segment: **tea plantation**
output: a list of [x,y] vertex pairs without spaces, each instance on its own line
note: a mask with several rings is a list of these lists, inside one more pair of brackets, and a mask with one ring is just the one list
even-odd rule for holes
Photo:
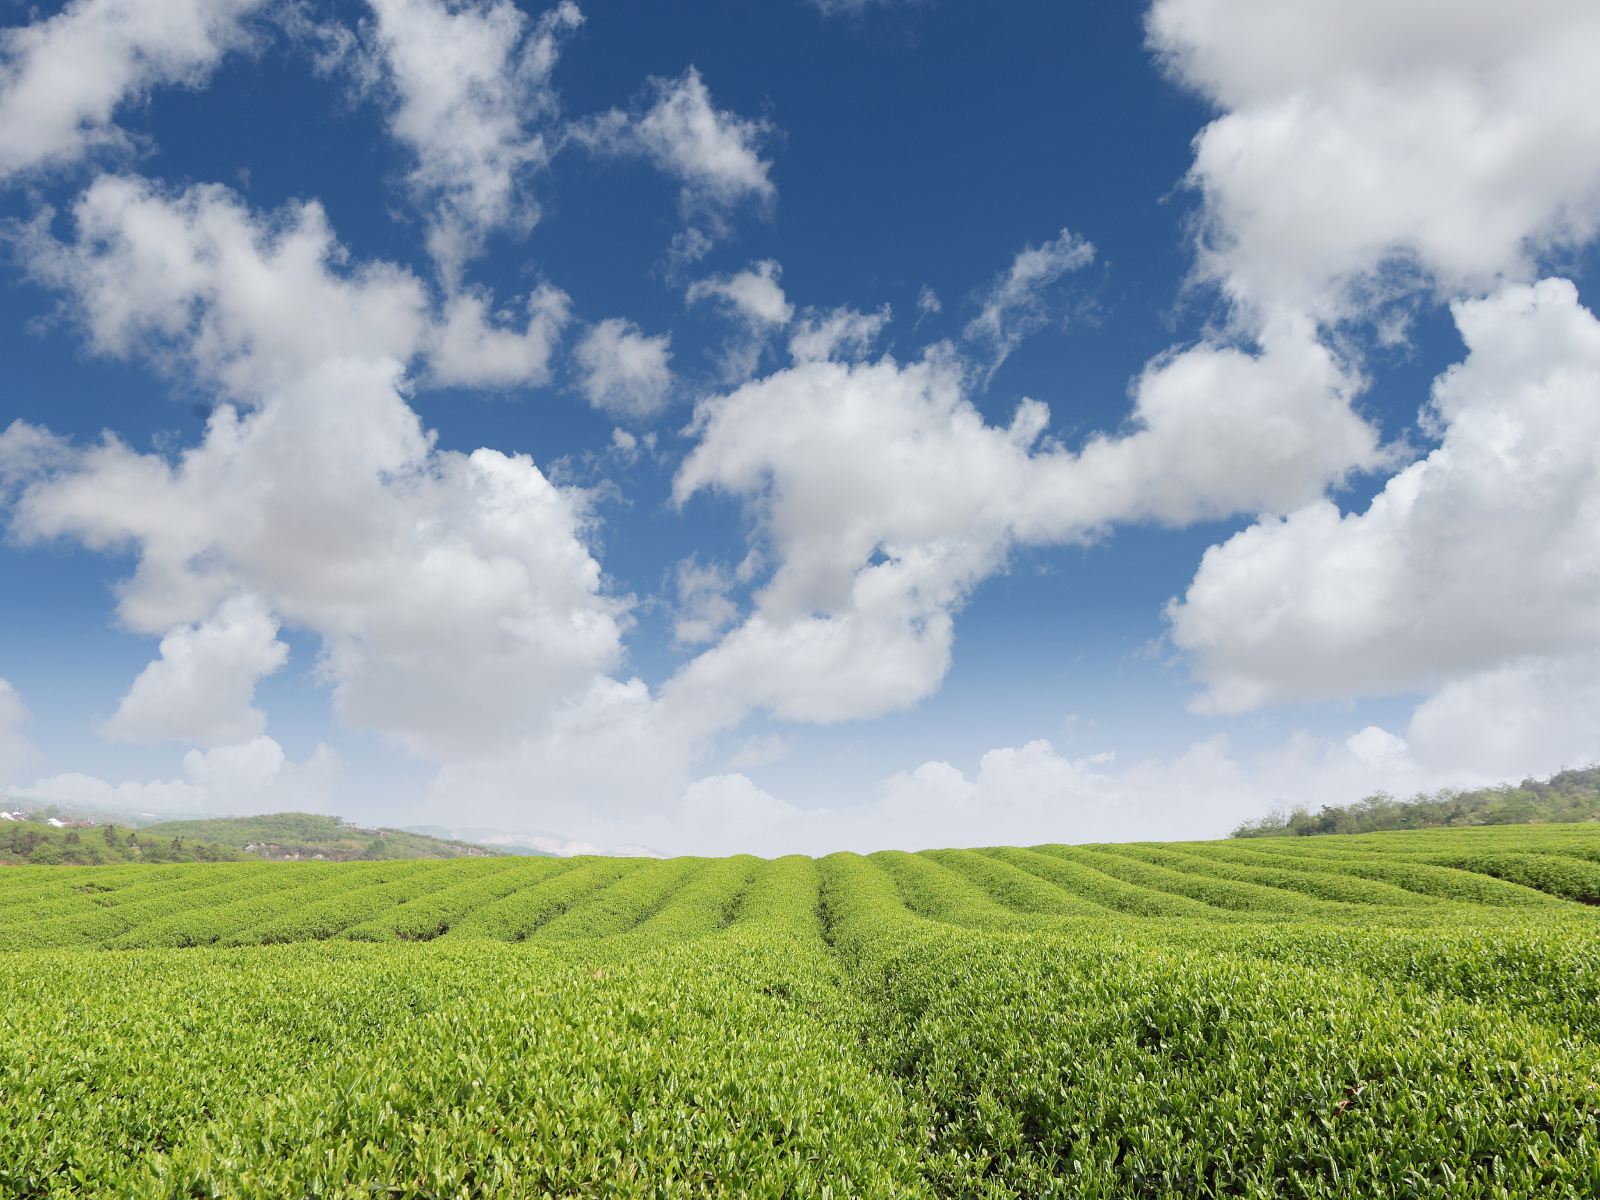
[[234,1197],[1567,1197],[1600,1197],[1600,825],[1586,824],[1267,840],[708,860],[490,859],[400,862],[9,868],[0,877],[0,1197]]

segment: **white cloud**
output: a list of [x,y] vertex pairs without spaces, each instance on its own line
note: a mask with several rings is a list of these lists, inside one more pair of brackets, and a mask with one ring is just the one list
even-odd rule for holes
[[740,324],[740,333],[727,340],[721,352],[723,380],[734,385],[748,378],[755,372],[770,334],[791,321],[794,311],[779,282],[781,268],[775,260],[764,260],[732,275],[701,279],[691,284],[684,295],[689,304],[712,300]]
[[675,232],[670,242],[667,257],[667,263],[670,270],[676,273],[701,260],[716,246],[716,241],[702,229],[691,226]]
[[[1207,341],[1146,370],[1193,389],[1215,386],[1219,372],[1250,395],[1268,397],[1281,368],[1299,362],[1296,404],[1256,408],[1291,443],[1357,470],[1379,465],[1367,432],[1349,408],[1364,386],[1355,363],[1322,347],[1351,344],[1350,327],[1368,323],[1381,342],[1402,339],[1416,296],[1472,296],[1533,275],[1541,256],[1590,241],[1600,228],[1600,82],[1585,50],[1600,37],[1600,9],[1577,0],[1511,8],[1493,2],[1396,4],[1318,0],[1286,7],[1261,0],[1157,0],[1148,18],[1149,39],[1171,73],[1224,110],[1197,138],[1190,181],[1201,197],[1196,276],[1217,283],[1231,304],[1234,329],[1262,344],[1256,355]],[[1485,313],[1476,330],[1463,329],[1476,360],[1436,395],[1459,395],[1459,414],[1435,408],[1444,446],[1395,477],[1365,514],[1343,516],[1331,501],[1315,502],[1284,520],[1268,519],[1207,554],[1184,603],[1172,609],[1174,641],[1192,652],[1208,709],[1234,712],[1284,698],[1432,689],[1524,655],[1589,646],[1580,615],[1588,567],[1564,574],[1539,552],[1553,521],[1556,542],[1586,564],[1593,556],[1571,523],[1589,489],[1582,436],[1569,431],[1560,445],[1551,431],[1587,419],[1581,398],[1532,354],[1517,354],[1485,326],[1490,312],[1566,355],[1588,316],[1546,294],[1539,323],[1515,318],[1524,293],[1504,293],[1495,307],[1458,309],[1458,321]],[[1516,563],[1550,584],[1554,593],[1526,592]],[[1280,501],[1302,465],[1292,453],[1282,461]],[[1196,452],[1187,464],[1220,460]]]
[[196,86],[204,83],[228,52],[249,43],[246,21],[263,0],[73,0],[52,17],[0,32],[0,176],[69,164],[100,148],[127,148],[130,139],[112,123],[118,109],[145,98],[157,85]]
[[1513,8],[1489,2],[1407,4],[1311,2],[1288,7],[1254,0],[1157,0],[1149,19],[1150,39],[1172,73],[1225,110],[1199,135],[1190,179],[1203,198],[1197,275],[1220,284],[1244,328],[1292,319],[1317,326],[1369,322],[1380,341],[1401,338],[1416,294],[1467,298],[1454,309],[1469,357],[1438,379],[1422,428],[1439,446],[1395,475],[1364,511],[1345,513],[1326,499],[1252,527],[1207,553],[1184,600],[1170,609],[1173,641],[1191,653],[1205,709],[1228,713],[1288,699],[1424,693],[1404,742],[1421,771],[1451,762],[1493,775],[1517,775],[1592,758],[1598,748],[1573,714],[1593,705],[1582,679],[1600,644],[1600,544],[1593,535],[1600,509],[1593,399],[1600,377],[1598,325],[1564,280],[1522,286],[1552,254],[1591,242],[1600,228],[1600,84],[1586,51],[1600,36],[1600,10],[1579,0]]
[[642,680],[599,679],[510,746],[497,753],[457,758],[445,764],[429,787],[429,807],[467,814],[486,823],[553,832],[608,847],[632,843],[656,844],[655,832],[670,832],[669,816],[691,777],[691,766],[711,732],[709,714],[661,703]]
[[993,355],[989,370],[991,376],[1025,338],[1049,322],[1047,293],[1064,275],[1089,265],[1095,257],[1095,246],[1064,227],[1055,239],[1037,246],[1027,245],[1016,256],[1009,268],[995,279],[983,297],[981,309],[963,330],[967,340],[986,342]]
[[66,440],[24,420],[16,419],[0,433],[0,500],[9,500],[11,492],[30,479],[70,457],[70,448]]
[[560,290],[546,284],[528,297],[526,323],[520,331],[509,324],[512,314],[498,313],[490,317],[488,296],[474,291],[459,292],[448,299],[427,356],[429,381],[444,386],[495,387],[538,386],[548,382],[550,357],[570,316],[570,299]]
[[763,735],[753,735],[742,740],[727,759],[727,767],[734,772],[766,766],[783,760],[789,754],[790,744],[781,734],[772,733]]
[[8,680],[0,677],[0,786],[10,780],[14,773],[31,754],[32,748],[24,730],[30,716],[18,692]]
[[654,414],[665,404],[672,386],[670,335],[646,335],[630,321],[611,317],[591,327],[576,347],[575,356],[581,375],[580,387],[592,406],[621,417],[643,418]]
[[677,79],[655,78],[649,81],[650,104],[630,114],[616,109],[571,128],[571,137],[602,154],[644,157],[681,184],[680,208],[685,218],[702,224],[675,237],[672,258],[679,263],[695,262],[724,234],[728,212],[743,201],[769,206],[776,198],[776,188],[770,177],[771,163],[760,154],[772,131],[767,121],[744,118],[729,110],[717,109],[699,72],[692,66]]
[[691,303],[714,299],[722,302],[730,312],[751,327],[785,326],[793,316],[793,306],[789,303],[779,282],[782,267],[771,259],[755,263],[751,267],[728,276],[712,277],[696,281],[686,290],[686,300]]
[[700,405],[694,425],[701,438],[678,472],[673,491],[680,504],[701,489],[714,488],[759,500],[764,535],[777,555],[778,567],[758,594],[756,610],[724,640],[687,666],[674,683],[713,703],[760,706],[792,719],[837,720],[902,707],[928,694],[943,676],[949,655],[951,613],[976,580],[998,567],[1007,539],[1007,499],[1017,472],[1027,467],[1028,431],[987,426],[961,394],[957,370],[926,361],[902,367],[887,359],[877,364],[804,363]]
[[185,777],[167,780],[111,782],[77,772],[47,777],[19,789],[18,794],[38,804],[63,804],[107,813],[206,814],[238,814],[277,810],[329,812],[335,798],[341,772],[339,757],[321,744],[304,763],[290,763],[275,740],[262,736],[237,745],[218,747],[208,751],[190,750],[183,759]]
[[1077,470],[1046,472],[1028,524],[1079,521],[1101,527],[1112,522],[1152,521],[1175,526],[1242,512],[1282,512],[1311,500],[1357,471],[1371,470],[1391,462],[1391,453],[1380,446],[1377,431],[1351,407],[1364,383],[1299,320],[1270,323],[1252,351],[1205,342],[1153,359],[1133,384],[1133,408],[1124,431],[1090,436],[1077,458]]
[[716,108],[698,71],[691,66],[678,80],[653,80],[654,104],[632,125],[631,135],[638,148],[661,168],[684,183],[686,202],[729,205],[749,197],[768,202],[777,194],[769,176],[770,163],[759,156],[760,145],[771,131],[764,121],[744,119],[729,111]]
[[614,427],[611,432],[609,444],[604,452],[607,456],[627,466],[633,465],[643,456],[652,457],[657,454],[658,444],[658,437],[655,430],[637,434],[620,427]]
[[1105,828],[1106,810],[1115,802],[1114,781],[1100,771],[1100,764],[1084,759],[1074,760],[1058,754],[1048,741],[1038,740],[1021,746],[989,750],[981,759],[978,772],[971,779],[950,764],[938,761],[925,763],[912,771],[899,773],[887,780],[873,816],[881,827],[904,823],[910,835],[925,846],[949,844],[952,837],[969,842],[980,829],[984,842],[1001,836],[1024,844],[1052,840],[1049,833],[1066,828],[1101,831]]
[[1377,298],[1432,284],[1447,296],[1488,289],[1504,278],[1526,279],[1540,250],[1583,243],[1600,228],[1600,73],[1594,72],[1590,48],[1600,40],[1600,8],[1583,0],[1509,6],[1494,0],[1427,0],[1399,5],[1376,0],[1311,0],[1287,6],[1268,0],[1157,0],[1148,17],[1149,40],[1172,74],[1226,110],[1197,137],[1190,179],[1204,199],[1200,271],[1251,310],[1293,309],[1323,321],[1363,315]]
[[677,563],[675,574],[677,601],[674,623],[674,641],[684,645],[698,645],[714,641],[719,634],[738,618],[738,606],[727,596],[734,583],[730,573],[715,563],[701,564],[694,555]]
[[1448,683],[1419,706],[1412,716],[1407,736],[1416,753],[1431,764],[1450,766],[1488,779],[1509,780],[1600,762],[1600,737],[1593,714],[1600,711],[1600,653],[1523,658]]
[[1469,356],[1437,379],[1425,423],[1440,434],[1440,446],[1393,477],[1364,512],[1344,514],[1329,500],[1317,501],[1282,518],[1266,518],[1207,553],[1184,599],[1170,608],[1173,641],[1192,655],[1210,709],[1228,713],[1287,698],[1318,698],[1424,690],[1531,655],[1590,654],[1600,649],[1600,411],[1600,324],[1565,280],[1546,280],[1534,286],[1515,286],[1453,309]]
[[[713,845],[721,852],[825,854],[836,850],[925,849],[937,847],[1219,836],[1238,823],[1285,801],[1285,785],[1297,799],[1315,796],[1328,802],[1355,799],[1377,774],[1360,768],[1342,747],[1302,738],[1252,761],[1239,761],[1223,736],[1193,744],[1178,755],[1117,766],[1109,753],[1069,758],[1043,739],[987,751],[971,774],[946,761],[932,760],[884,779],[857,801],[803,809],[763,790],[740,774],[707,777],[689,786],[676,812],[676,834],[656,835],[665,847]],[[1297,790],[1303,780],[1317,780],[1323,790],[1313,793]]]
[[1041,438],[1050,414],[1043,404],[1025,400],[1008,426],[989,425],[965,394],[961,364],[939,355],[917,363],[805,361],[700,404],[691,429],[700,438],[674,479],[674,497],[681,504],[704,488],[747,498],[757,518],[755,537],[772,549],[776,564],[745,620],[679,673],[663,694],[734,713],[760,706],[788,719],[830,721],[875,715],[911,705],[936,690],[949,664],[955,615],[978,582],[1003,568],[1013,545],[1087,541],[1114,522],[1141,519],[1176,523],[1237,511],[1288,510],[1343,475],[1351,458],[1378,460],[1373,432],[1327,394],[1337,369],[1314,340],[1269,348],[1256,369],[1235,369],[1244,356],[1229,351],[1187,356],[1152,371],[1139,385],[1135,419],[1125,435],[1093,437],[1077,454]]
[[869,354],[891,318],[891,309],[886,305],[875,312],[864,313],[849,307],[839,307],[826,312],[808,312],[799,322],[789,341],[790,356],[798,363],[840,358],[861,358]]
[[1174,754],[1124,762],[1110,751],[1070,756],[1043,739],[987,751],[971,771],[937,759],[894,774],[854,796],[844,785],[824,804],[807,807],[761,789],[740,774],[710,776],[691,784],[673,815],[674,827],[649,829],[655,844],[676,853],[710,845],[718,852],[784,853],[1111,841],[1215,838],[1272,810],[1347,804],[1380,790],[1404,797],[1445,787],[1481,787],[1595,761],[1592,713],[1600,699],[1595,658],[1579,663],[1531,664],[1478,680],[1468,696],[1453,689],[1416,710],[1404,739],[1370,724],[1341,738],[1299,732],[1255,752],[1240,752],[1223,733],[1197,741]]
[[25,264],[36,278],[69,294],[95,351],[116,357],[144,357],[191,370],[248,404],[316,370],[380,363],[391,372],[402,368],[424,343],[429,324],[425,290],[413,275],[386,263],[365,264],[350,270],[335,269],[344,254],[328,227],[325,211],[316,202],[293,205],[269,217],[256,218],[224,187],[203,184],[170,196],[143,179],[102,175],[73,205],[74,239],[59,243],[37,226],[20,242]]
[[942,304],[936,292],[928,285],[923,285],[918,292],[917,303],[919,318],[939,314],[942,310]]
[[347,265],[318,208],[304,205],[268,219],[252,215],[223,189],[201,187],[170,198],[135,180],[98,180],[77,207],[75,240],[24,243],[34,271],[63,289],[80,311],[95,349],[121,356],[153,356],[230,401],[215,408],[202,440],[173,457],[138,452],[113,438],[77,449],[27,484],[13,509],[13,532],[26,541],[69,536],[92,548],[132,550],[138,566],[117,592],[120,619],[135,631],[157,634],[203,619],[228,597],[249,592],[284,626],[309,631],[322,641],[320,670],[342,719],[433,759],[509,746],[619,661],[625,604],[604,594],[600,569],[586,545],[591,518],[585,493],[553,485],[528,457],[483,448],[468,454],[440,450],[404,399],[408,366],[436,335],[421,286],[412,275],[385,264]]
[[675,819],[683,827],[697,831],[697,843],[705,845],[705,853],[730,854],[742,851],[751,839],[796,816],[799,810],[761,789],[742,773],[705,777],[695,781],[684,791]]
[[1378,726],[1367,725],[1345,739],[1345,747],[1358,763],[1376,769],[1404,769],[1410,765],[1409,746],[1405,740]]
[[553,117],[557,105],[550,81],[562,36],[582,23],[582,14],[572,0],[564,0],[532,24],[512,0],[370,0],[375,17],[376,51],[395,101],[389,119],[392,133],[417,159],[408,180],[420,203],[429,209],[428,247],[452,291],[465,261],[480,251],[486,235],[502,227],[530,228],[539,212],[524,188],[528,174],[547,165],[551,151],[538,124]]
[[245,742],[264,733],[266,716],[251,705],[258,680],[280,669],[287,659],[288,647],[277,639],[278,624],[258,598],[246,595],[230,598],[202,621],[173,628],[161,641],[158,658],[143,669],[100,732],[111,740],[142,742],[177,740],[213,746]]
[[[1069,756],[1043,739],[989,750],[970,770],[935,759],[870,784],[840,779],[823,802],[806,804],[759,787],[742,772],[776,760],[788,747],[777,734],[747,739],[718,775],[693,776],[698,713],[669,695],[655,702],[639,682],[599,690],[564,716],[554,737],[525,744],[518,757],[444,772],[435,793],[453,808],[539,822],[602,847],[642,841],[666,853],[827,853],[832,851],[1219,837],[1241,822],[1280,808],[1346,804],[1380,789],[1402,797],[1447,786],[1481,786],[1591,760],[1592,735],[1585,718],[1597,699],[1593,659],[1584,664],[1536,664],[1480,682],[1469,701],[1452,692],[1437,713],[1426,703],[1414,714],[1404,738],[1372,724],[1333,738],[1298,732],[1254,752],[1240,752],[1224,733],[1198,740],[1175,753],[1127,760],[1107,750]],[[525,801],[527,778],[541,780],[540,802],[529,810]]]

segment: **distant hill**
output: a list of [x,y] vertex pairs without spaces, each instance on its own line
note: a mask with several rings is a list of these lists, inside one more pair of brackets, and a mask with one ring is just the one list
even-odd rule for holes
[[1600,821],[1600,765],[1560,772],[1546,780],[1527,779],[1520,783],[1470,790],[1444,789],[1402,800],[1380,791],[1348,805],[1323,807],[1315,814],[1304,808],[1289,811],[1280,810],[1239,826],[1229,835],[1236,838],[1316,835],[1328,833],[1362,833],[1392,830],[1515,824]]
[[44,819],[0,820],[0,864],[61,864],[84,865],[135,862],[230,861],[260,859],[287,861],[320,859],[334,861],[498,856],[503,851],[453,839],[438,838],[402,830],[351,825],[336,817],[303,813],[281,813],[242,817],[171,821],[137,827],[81,820],[53,823]]

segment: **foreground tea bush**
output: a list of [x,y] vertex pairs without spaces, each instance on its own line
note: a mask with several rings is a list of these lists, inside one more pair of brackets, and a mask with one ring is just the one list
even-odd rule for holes
[[840,923],[839,941],[861,990],[877,997],[884,1064],[932,1114],[925,1175],[941,1194],[1036,1197],[1209,1196],[1584,1196],[1600,1186],[1600,1056],[1591,1013],[1578,1019],[1585,1039],[1519,1015],[1517,999],[1481,1008],[1423,988],[1393,984],[1372,972],[1309,968],[1256,952],[1218,939],[1203,949],[1186,949],[1188,938],[1129,940],[1092,927],[1071,933],[977,937],[919,924],[895,911],[850,862],[829,862],[841,909],[861,914]]
[[1590,1198],[1600,1194],[1600,914],[1590,903],[1600,844],[1593,830],[1545,827],[1272,841],[713,860],[457,860],[443,863],[219,864],[155,868],[19,868],[0,873],[0,1197],[508,1197],[577,1196]]
[[526,947],[481,943],[463,948],[351,947],[81,957],[0,983],[8,1008],[29,999],[28,1018],[0,1054],[0,1083],[9,1119],[0,1132],[0,1193],[9,1196],[372,1196],[720,1195],[917,1194],[923,1190],[899,1092],[850,1050],[844,996],[814,984],[815,964],[790,954],[760,963],[734,949],[600,967]]

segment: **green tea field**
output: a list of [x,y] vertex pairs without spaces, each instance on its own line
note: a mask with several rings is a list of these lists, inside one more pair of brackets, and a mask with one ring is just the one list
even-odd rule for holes
[[1600,1183],[1600,824],[1179,844],[1138,844],[755,859],[468,859],[396,862],[8,868],[0,876],[0,1197],[1351,1197],[1597,1197]]

